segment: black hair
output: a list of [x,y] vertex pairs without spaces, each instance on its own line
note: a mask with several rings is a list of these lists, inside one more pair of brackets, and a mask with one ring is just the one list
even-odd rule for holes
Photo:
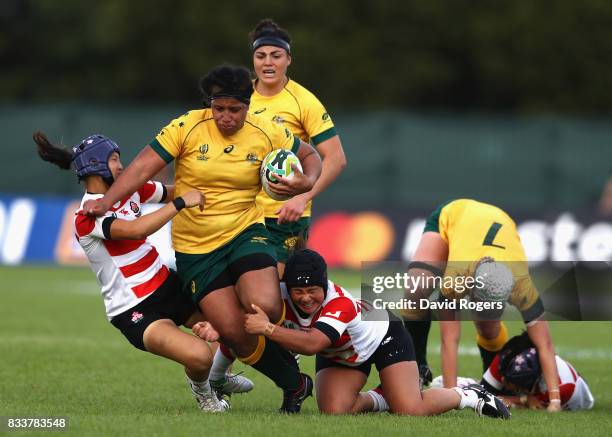
[[251,45],[258,39],[266,37],[279,38],[283,40],[288,44],[291,44],[291,38],[288,32],[284,29],[278,26],[279,25],[269,18],[265,18],[260,21],[253,30],[249,34]]
[[33,139],[37,146],[38,155],[45,161],[49,162],[56,165],[63,170],[68,170],[70,169],[73,156],[72,150],[61,146],[57,146],[51,143],[43,132],[38,131],[33,134]]
[[249,70],[241,66],[235,66],[224,64],[214,68],[203,77],[201,78],[199,86],[204,98],[205,107],[210,107],[210,102],[216,97],[231,97],[248,104],[253,90],[253,86]]

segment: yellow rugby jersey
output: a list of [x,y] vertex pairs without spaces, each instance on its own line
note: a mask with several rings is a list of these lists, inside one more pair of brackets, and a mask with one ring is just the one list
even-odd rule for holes
[[[538,293],[530,278],[526,256],[514,222],[504,211],[497,207],[470,199],[458,199],[443,205],[433,213],[426,225],[425,231],[437,231],[449,247],[448,261],[445,276],[452,277],[473,275],[477,262],[484,257],[491,257],[509,267],[514,275],[515,285],[508,301],[522,312],[528,309],[538,300]],[[450,298],[460,297],[460,294],[451,289],[442,289],[443,293]]]
[[259,172],[261,163],[266,155],[274,149],[283,148],[296,152],[299,147],[299,139],[288,130],[260,117],[248,114],[243,128],[233,136],[224,137],[217,128],[210,109],[191,111],[172,121],[157,136],[149,145],[168,163],[175,160],[175,195],[179,196],[193,189],[201,190],[206,195],[204,212],[194,208],[185,209],[173,219],[172,230],[173,245],[176,251],[189,254],[202,254],[210,252],[228,242],[253,223],[263,223],[263,212],[256,202],[256,197],[261,189]]
[[[322,142],[337,135],[332,119],[316,96],[293,80],[289,80],[281,92],[273,96],[263,96],[256,91],[251,95],[250,112],[275,122],[287,128],[295,135],[305,142],[310,143],[315,147]],[[265,192],[261,191],[258,197],[258,203],[264,207],[265,217],[277,217],[276,212],[282,207],[283,201],[277,201],[270,198]],[[312,202],[308,202],[302,216],[307,217],[311,215]]]

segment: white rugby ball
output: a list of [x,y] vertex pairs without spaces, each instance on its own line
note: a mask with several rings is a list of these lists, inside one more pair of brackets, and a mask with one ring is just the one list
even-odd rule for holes
[[294,153],[289,150],[283,149],[276,149],[269,153],[263,160],[260,170],[261,185],[268,196],[275,200],[283,201],[284,200],[288,200],[292,196],[280,196],[274,193],[270,189],[270,185],[278,183],[278,182],[274,175],[279,175],[285,178],[290,179],[294,177],[294,173],[291,165],[295,164],[298,169],[302,172],[302,167],[298,158]]
[[473,291],[473,295],[482,301],[505,302],[510,295],[514,286],[514,278],[511,270],[503,264],[495,261],[481,263],[475,271],[474,278],[478,281],[478,277],[484,285],[483,287],[478,287],[478,282]]

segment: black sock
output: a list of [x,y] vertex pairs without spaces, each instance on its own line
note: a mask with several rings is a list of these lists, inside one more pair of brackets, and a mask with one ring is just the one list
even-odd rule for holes
[[411,335],[414,344],[416,360],[418,365],[428,365],[427,360],[427,346],[428,336],[431,325],[431,320],[417,321],[404,320],[404,325]]
[[483,365],[483,374],[488,369],[492,362],[495,357],[499,351],[489,351],[481,346],[479,345],[478,344],[478,349],[479,349]]
[[[281,348],[278,344],[265,338],[265,347],[259,359],[254,363],[251,366],[271,379],[279,387],[284,390],[295,390],[299,388],[301,384],[301,376],[297,365],[294,358],[286,351]],[[293,359],[293,365],[290,364],[288,359],[285,354]]]
[[299,365],[297,361],[295,356],[292,353],[285,349],[281,346],[279,344],[275,343],[281,355],[288,364],[299,371]]

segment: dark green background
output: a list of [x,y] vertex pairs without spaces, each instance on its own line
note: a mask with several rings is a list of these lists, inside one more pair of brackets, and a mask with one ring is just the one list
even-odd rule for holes
[[222,61],[252,65],[247,34],[261,18],[272,17],[289,30],[293,38],[290,76],[313,91],[323,101],[334,118],[350,163],[337,182],[316,201],[319,208],[432,208],[438,203],[452,197],[475,197],[514,210],[592,209],[612,168],[612,32],[612,2],[601,0],[495,1],[491,0],[371,1],[355,0],[290,2],[275,0],[241,1],[145,0],[3,0],[0,4],[0,124],[1,133],[0,193],[79,193],[74,177],[36,159],[30,133],[39,127],[69,146],[92,132],[105,133],[121,143],[125,163],[173,117],[199,105],[198,78]]

